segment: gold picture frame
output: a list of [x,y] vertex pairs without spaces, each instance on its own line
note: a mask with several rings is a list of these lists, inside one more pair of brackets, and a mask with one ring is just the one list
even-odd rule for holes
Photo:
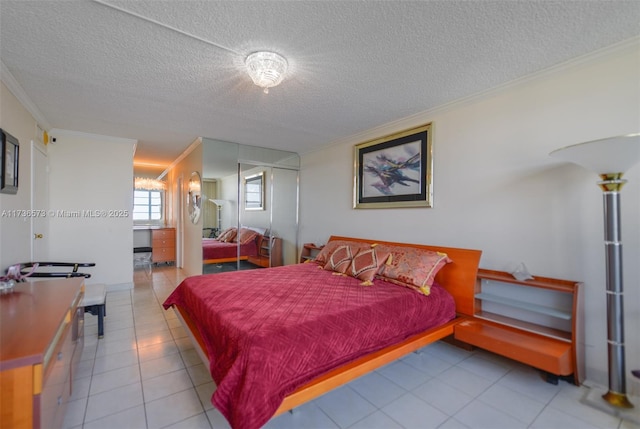
[[424,125],[356,145],[354,156],[354,208],[359,209],[380,208],[433,207],[432,173],[433,165],[432,140],[432,123]]

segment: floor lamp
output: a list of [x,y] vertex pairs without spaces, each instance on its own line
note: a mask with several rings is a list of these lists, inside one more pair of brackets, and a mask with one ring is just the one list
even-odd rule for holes
[[640,161],[640,133],[592,141],[574,145],[551,152],[550,156],[569,162],[575,163],[600,175],[602,181],[597,183],[603,191],[604,199],[604,239],[605,243],[608,351],[608,368],[609,390],[603,397],[611,405],[621,408],[634,408],[627,397],[626,390],[624,342],[623,284],[622,261],[622,247],[620,221],[620,190],[627,181],[622,179],[623,173]]
[[214,199],[209,199],[210,202],[214,203],[217,207],[217,224],[218,234],[222,232],[221,227],[221,214],[222,208],[226,200]]

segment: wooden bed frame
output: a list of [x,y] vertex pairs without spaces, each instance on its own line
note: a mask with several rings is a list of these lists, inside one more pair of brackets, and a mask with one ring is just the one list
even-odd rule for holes
[[216,259],[207,259],[203,260],[203,264],[215,264],[231,262],[242,261],[248,260],[248,256],[241,256],[239,257],[220,258]]
[[[454,334],[454,326],[473,315],[475,286],[481,251],[468,249],[401,243],[337,236],[331,236],[328,241],[343,240],[403,246],[445,252],[453,261],[440,270],[436,276],[436,282],[446,289],[455,299],[457,317],[446,324],[413,336],[402,342],[388,347],[331,370],[302,386],[285,398],[273,417],[299,406],[331,390],[389,363],[426,345]],[[203,341],[193,322],[185,312],[174,306],[174,310],[188,333],[200,357],[208,367],[209,361]]]

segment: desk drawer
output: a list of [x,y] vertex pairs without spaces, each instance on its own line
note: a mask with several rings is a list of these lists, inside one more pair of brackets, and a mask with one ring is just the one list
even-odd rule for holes
[[175,229],[159,229],[155,230],[152,230],[152,240],[163,239],[175,239]]
[[152,254],[152,262],[166,262],[175,260],[175,247],[167,248],[154,248]]
[[171,238],[167,238],[155,239],[152,241],[152,250],[154,250],[157,248],[163,248],[168,247],[175,248],[175,239],[176,238],[172,237]]
[[67,323],[63,333],[58,342],[54,347],[54,351],[45,371],[44,381],[40,401],[41,410],[40,415],[42,428],[49,427],[53,428],[57,427],[61,427],[64,416],[64,411],[70,395],[70,381],[71,377],[70,372],[74,346],[71,333],[71,326]]

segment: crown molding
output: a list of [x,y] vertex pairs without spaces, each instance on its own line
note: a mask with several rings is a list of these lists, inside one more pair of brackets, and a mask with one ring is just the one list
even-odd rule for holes
[[120,143],[130,145],[133,147],[137,144],[138,140],[134,139],[125,138],[102,135],[83,132],[79,131],[60,129],[54,128],[49,131],[49,135],[52,137],[65,137],[63,136],[76,137],[90,139],[89,140],[113,143]]
[[159,176],[158,179],[162,179],[180,162],[197,147],[202,144],[202,137],[198,137],[170,164]]
[[45,117],[39,110],[35,104],[30,98],[3,62],[0,59],[0,80],[6,85],[9,90],[27,110],[44,130],[50,129],[51,125]]

